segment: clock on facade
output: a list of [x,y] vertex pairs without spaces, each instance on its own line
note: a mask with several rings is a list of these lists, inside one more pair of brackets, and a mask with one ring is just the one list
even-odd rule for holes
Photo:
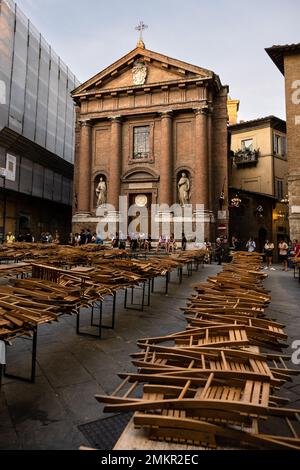
[[135,197],[135,203],[138,207],[142,207],[146,206],[147,202],[147,196],[143,194],[140,194]]

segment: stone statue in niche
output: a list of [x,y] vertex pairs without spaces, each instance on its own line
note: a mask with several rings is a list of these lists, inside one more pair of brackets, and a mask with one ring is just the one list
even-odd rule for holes
[[106,183],[101,175],[97,188],[96,187],[97,203],[97,207],[105,204],[107,199],[107,188]]
[[189,204],[190,198],[190,183],[189,178],[185,175],[187,174],[183,172],[180,179],[179,178],[178,187],[178,192],[179,202],[181,206],[184,206],[185,204]]

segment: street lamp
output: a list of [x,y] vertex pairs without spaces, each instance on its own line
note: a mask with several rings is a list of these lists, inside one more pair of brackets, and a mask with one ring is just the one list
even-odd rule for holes
[[238,208],[240,205],[242,201],[241,200],[237,193],[232,199],[231,197],[231,206],[234,207]]
[[285,197],[281,199],[281,200],[280,202],[287,205],[289,204],[289,196],[287,195],[285,195]]

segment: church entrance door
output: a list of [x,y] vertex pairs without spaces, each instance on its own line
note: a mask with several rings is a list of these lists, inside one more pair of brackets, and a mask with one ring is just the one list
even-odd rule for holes
[[[152,196],[152,192],[148,193],[141,191],[142,192],[129,193],[129,207],[133,205],[137,206],[136,208],[137,216],[129,216],[128,220],[129,224],[133,221],[139,217],[140,221],[136,227],[136,232],[145,232],[147,238],[151,233],[151,212]],[[140,214],[139,212],[138,208],[141,208]]]

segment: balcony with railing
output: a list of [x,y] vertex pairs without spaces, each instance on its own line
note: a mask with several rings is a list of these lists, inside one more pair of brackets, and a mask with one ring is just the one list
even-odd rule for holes
[[244,148],[246,149],[238,149],[235,153],[234,151],[233,158],[234,163],[237,167],[250,166],[256,166],[258,162],[258,158],[260,153],[258,149]]

